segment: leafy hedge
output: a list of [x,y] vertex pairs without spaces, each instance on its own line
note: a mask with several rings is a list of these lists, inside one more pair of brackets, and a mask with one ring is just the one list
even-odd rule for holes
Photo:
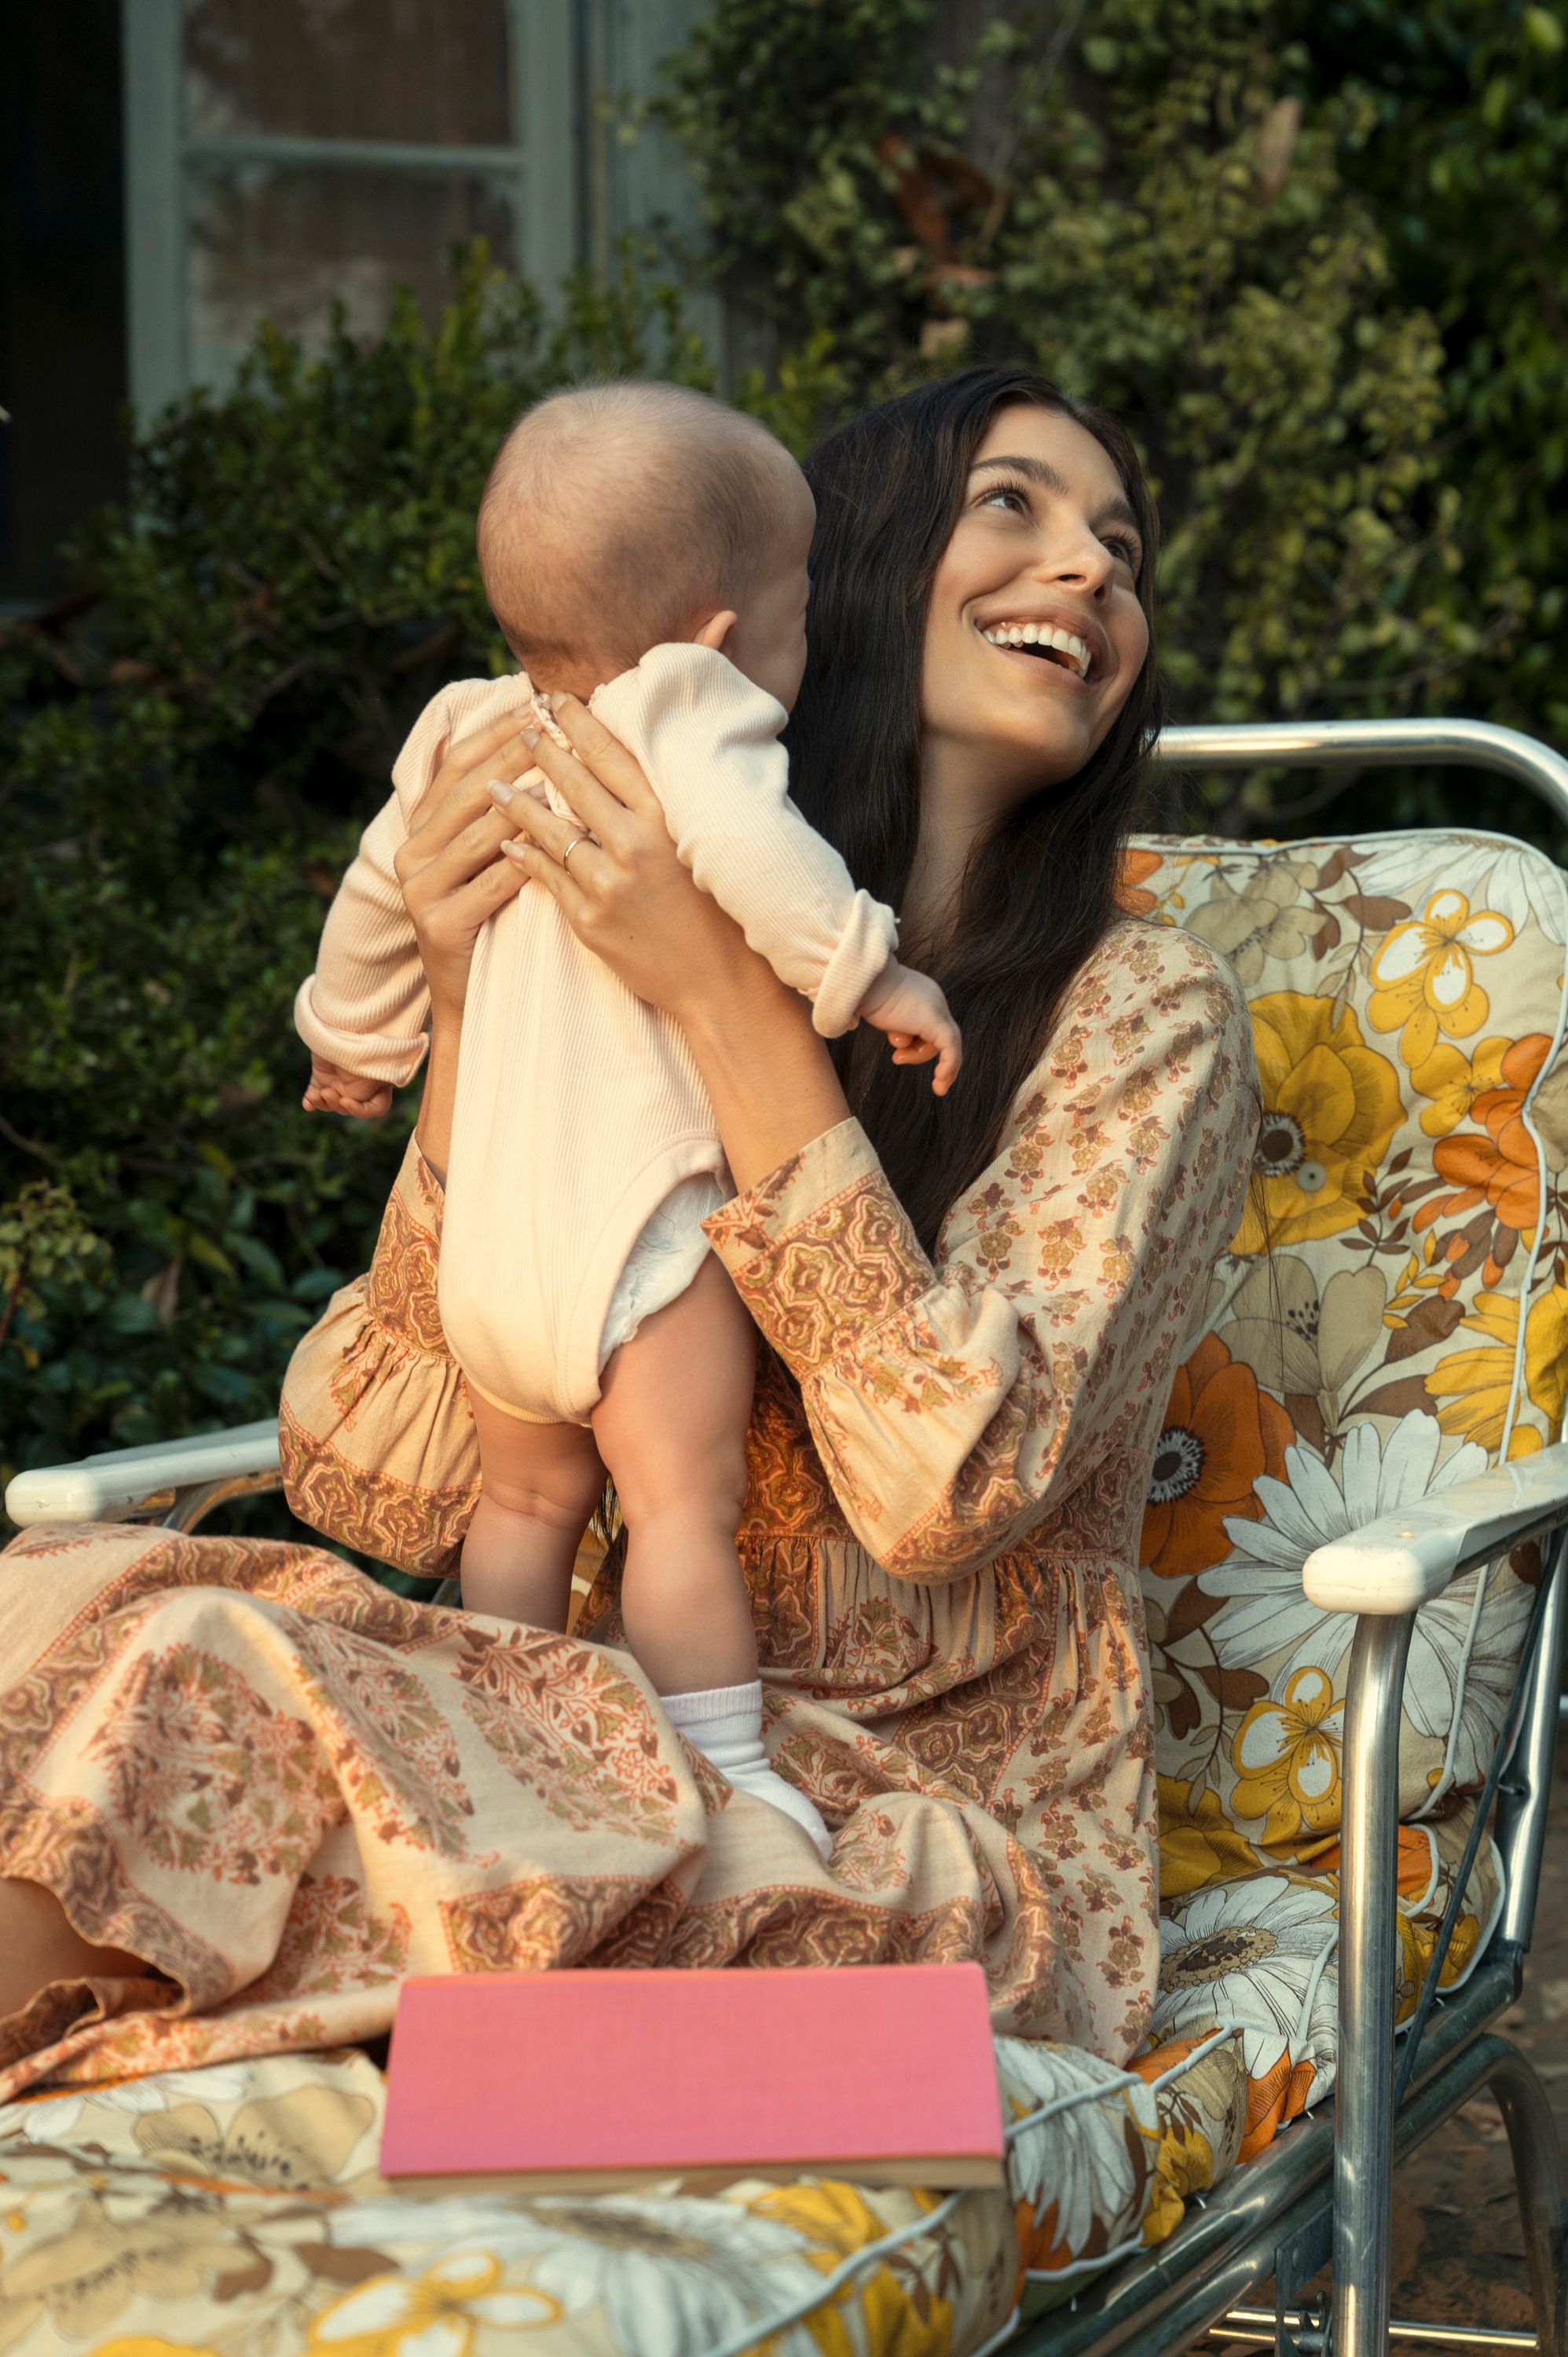
[[[1568,739],[1563,585],[1568,579],[1568,439],[1559,393],[1568,356],[1568,16],[1514,0],[1073,0],[1004,12],[964,56],[941,50],[953,13],[916,0],[717,0],[653,104],[687,149],[711,221],[711,266],[771,339],[771,364],[737,389],[799,448],[832,414],[972,355],[1022,355],[1128,416],[1160,486],[1167,522],[1163,646],[1178,710],[1188,717],[1459,709]],[[575,282],[554,317],[472,255],[434,332],[404,304],[374,346],[337,334],[317,361],[265,334],[232,393],[178,404],[135,449],[129,500],[83,537],[72,598],[0,638],[0,808],[9,845],[0,890],[0,1461],[27,1464],[266,1412],[289,1346],[331,1286],[363,1262],[408,1113],[371,1132],[302,1114],[289,1006],[335,881],[411,716],[441,679],[502,661],[472,561],[472,515],[484,467],[505,422],[529,397],[585,370],[643,369],[708,382],[675,296],[628,263],[609,286]],[[1327,799],[1316,784],[1206,781],[1219,824],[1284,831]],[[1434,818],[1465,802],[1413,778],[1351,791],[1331,820]],[[1540,819],[1488,796],[1522,832]]]
[[[1568,10],[1503,0],[1106,0],[1000,14],[968,58],[933,70],[919,37],[934,15],[923,0],[839,0],[835,7],[719,0],[676,70],[661,111],[692,153],[714,220],[717,264],[848,401],[861,401],[936,362],[1017,354],[1118,410],[1134,429],[1161,490],[1169,536],[1162,576],[1164,659],[1182,713],[1216,718],[1457,709],[1568,737],[1563,583],[1568,582],[1568,430],[1561,398],[1568,346]],[[1266,791],[1222,811],[1232,830],[1270,808]]]

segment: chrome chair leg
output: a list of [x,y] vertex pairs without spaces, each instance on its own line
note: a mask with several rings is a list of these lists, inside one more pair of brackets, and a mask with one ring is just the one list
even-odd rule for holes
[[1332,2347],[1336,2357],[1384,2357],[1388,2342],[1393,2126],[1394,1984],[1397,1931],[1397,1748],[1401,1699],[1414,1616],[1361,1617],[1354,1638],[1347,1687],[1341,1855],[1338,2012],[1339,2065],[1337,2082],[1334,2183]]
[[1568,2357],[1568,2279],[1564,2271],[1564,2247],[1568,2235],[1560,2143],[1556,2123],[1539,2076],[1524,2055],[1511,2049],[1496,2056],[1487,2081],[1500,2108],[1509,2140],[1541,2357]]

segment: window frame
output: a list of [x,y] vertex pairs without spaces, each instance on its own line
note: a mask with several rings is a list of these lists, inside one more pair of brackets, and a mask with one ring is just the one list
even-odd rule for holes
[[507,0],[512,140],[503,146],[467,146],[363,139],[323,139],[290,135],[188,135],[184,125],[183,0],[124,0],[122,10],[124,122],[128,379],[133,412],[144,423],[193,384],[189,341],[188,193],[193,171],[228,163],[294,163],[335,168],[477,174],[511,185],[519,268],[542,288],[552,289],[585,253],[582,77],[585,0]]

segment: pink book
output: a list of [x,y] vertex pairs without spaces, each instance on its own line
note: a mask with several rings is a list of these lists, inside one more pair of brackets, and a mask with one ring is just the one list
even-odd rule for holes
[[713,2184],[748,2175],[788,2179],[803,2173],[936,2188],[1004,2184],[1004,2132],[984,1974],[977,1964],[715,1972],[575,1970],[538,1974],[413,1977],[403,1985],[392,2039],[381,2171],[420,2190],[513,2181],[532,2191],[618,2190],[662,2177],[700,2175]]

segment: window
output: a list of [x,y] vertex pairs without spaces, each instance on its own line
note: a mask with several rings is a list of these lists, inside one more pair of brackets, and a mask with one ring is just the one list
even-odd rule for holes
[[[129,360],[133,399],[143,415],[194,382],[223,382],[265,315],[309,342],[340,299],[351,328],[372,333],[384,320],[392,286],[407,282],[431,311],[442,299],[452,245],[483,233],[497,257],[550,286],[587,250],[584,65],[607,0],[124,0]],[[693,11],[655,0],[655,18],[690,16]]]

